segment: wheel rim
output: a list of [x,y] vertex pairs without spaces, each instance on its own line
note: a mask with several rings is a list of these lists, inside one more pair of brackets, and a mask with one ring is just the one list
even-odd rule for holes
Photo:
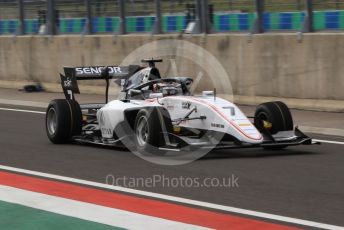
[[267,115],[264,113],[260,113],[258,116],[261,122],[261,127],[265,129],[270,131],[272,128],[272,124],[269,120]]
[[148,122],[146,118],[147,117],[140,117],[136,130],[136,137],[139,145],[142,146],[146,145],[149,133],[148,126]]
[[54,135],[56,133],[57,125],[57,119],[56,112],[54,108],[50,108],[48,112],[47,119],[47,127],[49,135]]

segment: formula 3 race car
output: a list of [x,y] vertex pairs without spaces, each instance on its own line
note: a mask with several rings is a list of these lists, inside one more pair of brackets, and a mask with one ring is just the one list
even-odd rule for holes
[[[95,67],[64,67],[64,75],[60,74],[61,82],[66,99],[57,99],[50,102],[46,112],[46,130],[48,138],[55,144],[74,142],[112,146],[122,146],[136,150],[143,154],[164,154],[168,151],[173,151],[201,149],[224,149],[262,147],[266,149],[282,149],[288,146],[314,144],[311,138],[306,135],[294,126],[292,116],[288,108],[283,102],[277,101],[260,104],[257,108],[254,116],[247,116],[233,103],[216,96],[216,91],[205,91],[199,96],[191,96],[190,89],[193,79],[188,77],[180,77],[162,78],[154,63],[163,61],[162,60],[146,59],[147,67],[135,65],[125,66]],[[106,83],[105,103],[79,105],[74,95],[80,93],[77,82],[81,80],[99,80],[104,79]],[[121,94],[117,100],[108,101],[108,93],[111,80],[121,86]]]

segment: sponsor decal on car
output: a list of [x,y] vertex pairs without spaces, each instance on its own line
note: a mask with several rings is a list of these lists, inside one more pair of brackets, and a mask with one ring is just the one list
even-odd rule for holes
[[113,134],[111,129],[105,128],[101,128],[101,133],[104,135],[112,135]]
[[215,123],[211,123],[211,127],[219,128],[223,128],[226,127],[222,124]]
[[69,88],[72,87],[72,82],[70,78],[68,77],[63,83],[65,88]]
[[182,108],[185,109],[190,109],[191,105],[191,102],[187,101],[186,102],[182,102]]
[[[101,74],[101,71],[107,67],[101,66],[99,67],[83,67],[75,68],[76,72],[77,75],[92,74]],[[109,74],[118,73],[122,73],[121,68],[119,67],[110,67],[112,66],[108,67],[109,73]]]

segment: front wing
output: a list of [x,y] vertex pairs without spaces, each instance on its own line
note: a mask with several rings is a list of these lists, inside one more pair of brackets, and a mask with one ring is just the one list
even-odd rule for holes
[[[177,151],[183,150],[184,151],[191,151],[199,149],[230,149],[253,148],[265,147],[269,148],[289,146],[303,145],[307,145],[320,144],[320,142],[316,142],[310,137],[305,134],[296,127],[294,130],[288,131],[282,131],[277,133],[273,135],[267,132],[262,134],[264,138],[263,143],[256,144],[241,142],[237,140],[229,141],[216,141],[215,138],[210,137],[204,138],[205,137],[198,138],[193,137],[181,136],[171,133],[163,133],[161,134],[167,136],[168,142],[157,148],[166,150]],[[131,143],[134,138],[134,134],[128,134],[119,138],[111,139],[105,139],[91,135],[85,135],[74,137],[74,140],[77,142],[87,144],[93,144],[118,147],[125,147],[123,144]]]
[[[183,143],[183,146],[192,148],[211,149],[238,149],[243,148],[276,147],[292,146],[301,145],[307,145],[320,144],[320,142],[316,142],[312,140],[312,138],[308,136],[301,131],[297,127],[293,130],[289,131],[283,131],[279,132],[274,135],[272,135],[267,132],[262,134],[264,138],[263,142],[259,144],[255,144],[247,143],[236,141],[229,141],[213,142],[208,140],[202,139],[198,139],[185,137],[181,137],[171,134],[169,134],[170,137],[178,142]],[[179,148],[174,146],[166,146],[165,147],[175,151]]]

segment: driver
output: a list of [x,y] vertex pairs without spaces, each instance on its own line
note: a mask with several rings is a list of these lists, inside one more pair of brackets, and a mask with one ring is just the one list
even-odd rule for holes
[[154,84],[152,88],[154,93],[163,93],[163,96],[171,96],[176,95],[178,94],[178,90],[174,83],[157,83],[155,84]]

